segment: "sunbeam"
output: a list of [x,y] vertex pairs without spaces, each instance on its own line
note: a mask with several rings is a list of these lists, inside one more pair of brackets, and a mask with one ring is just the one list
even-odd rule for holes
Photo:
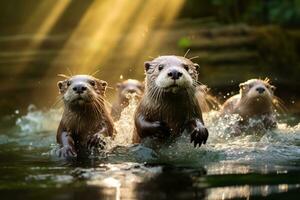
[[[63,0],[57,1],[47,0],[43,0],[40,4],[36,9],[34,13],[29,17],[26,24],[22,28],[21,32],[25,34],[34,34],[28,45],[22,50],[22,54],[26,54],[28,53],[37,51],[40,45],[45,39],[57,21],[71,2],[71,0]],[[32,56],[21,64],[16,70],[16,74],[21,73],[26,67],[29,62],[35,58],[35,56]]]

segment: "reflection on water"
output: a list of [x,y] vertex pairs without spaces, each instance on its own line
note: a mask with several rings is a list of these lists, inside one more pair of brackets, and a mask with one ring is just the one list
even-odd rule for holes
[[[189,199],[193,198],[206,199],[220,199],[247,198],[255,196],[274,196],[278,199],[282,198],[281,193],[292,198],[299,192],[300,180],[299,164],[300,158],[300,124],[291,127],[286,123],[279,123],[278,129],[264,134],[258,134],[230,137],[225,129],[236,120],[235,116],[219,119],[217,111],[212,111],[204,116],[210,135],[207,145],[200,148],[194,148],[189,142],[189,136],[182,136],[174,142],[163,145],[159,147],[148,146],[147,142],[143,145],[130,145],[133,129],[133,121],[132,117],[137,104],[134,97],[129,106],[122,114],[120,121],[116,122],[116,128],[119,134],[114,141],[109,141],[110,147],[101,155],[94,155],[84,160],[59,160],[52,152],[57,146],[55,142],[56,129],[62,113],[60,109],[53,109],[42,111],[31,105],[27,114],[18,118],[15,127],[0,135],[0,188],[7,197],[18,197],[19,192],[25,189],[29,191],[39,188],[48,188],[41,193],[46,194],[49,199],[58,199],[61,195],[71,198],[76,194],[81,197],[88,196],[92,198],[125,199]],[[38,195],[28,193],[26,197],[37,199]],[[285,121],[289,121],[287,116]],[[8,191],[17,191],[12,193]]]
[[223,187],[219,188],[208,189],[207,192],[207,199],[227,199],[240,198],[244,198],[248,199],[251,196],[267,196],[274,193],[279,193],[286,192],[290,189],[300,188],[300,184],[289,185],[287,184],[281,184],[279,185],[274,185],[276,186],[271,185],[253,186],[248,185],[244,186]]

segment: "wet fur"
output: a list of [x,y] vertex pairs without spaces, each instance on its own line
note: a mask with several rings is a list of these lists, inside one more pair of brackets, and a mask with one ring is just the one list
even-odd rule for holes
[[[198,65],[183,57],[173,56],[161,56],[150,62],[145,63],[146,78],[145,81],[145,93],[135,113],[135,118],[136,132],[134,136],[134,143],[140,142],[143,138],[151,136],[163,138],[181,135],[185,129],[189,133],[193,133],[198,128],[202,131],[204,131],[206,135],[203,140],[199,137],[195,143],[195,147],[199,142],[199,147],[203,141],[205,144],[208,134],[208,133],[204,126],[201,109],[196,96],[196,92],[198,73],[197,71]],[[159,67],[163,62],[167,65],[175,65],[186,68],[188,74],[193,82],[191,85],[187,85],[177,89],[176,87],[174,91],[172,87],[170,90],[158,87],[156,82],[157,78],[160,74]],[[161,130],[158,134],[156,130],[157,129],[151,130],[154,126]]]
[[[274,96],[273,92],[276,88],[270,84],[268,79],[263,80],[257,79],[252,79],[240,84],[240,93],[230,98],[223,104],[222,113],[223,115],[228,114],[237,114],[241,116],[243,120],[239,122],[239,124],[246,125],[249,119],[263,119],[264,128],[268,129],[276,127],[275,110],[276,104],[274,107],[274,101],[278,98]],[[254,89],[261,86],[265,88],[265,93],[261,98],[260,95],[254,96],[249,95],[248,93],[253,92]]]
[[[57,141],[60,145],[64,145],[65,141],[63,141],[66,133],[68,133],[66,137],[70,137],[68,140],[74,141],[74,145],[68,144],[77,152],[83,148],[87,148],[88,139],[97,133],[102,134],[106,136],[113,136],[114,129],[112,120],[108,112],[104,102],[104,96],[106,88],[106,82],[102,81],[90,76],[84,76],[89,80],[93,80],[96,84],[93,86],[89,86],[87,90],[91,90],[87,94],[87,98],[88,102],[86,102],[82,105],[74,104],[70,101],[65,100],[72,97],[73,93],[66,93],[71,89],[68,85],[68,81],[72,80],[75,81],[78,76],[74,76],[62,81],[58,82],[60,93],[64,103],[64,110],[60,124],[57,131]],[[67,96],[70,95],[71,97]]]

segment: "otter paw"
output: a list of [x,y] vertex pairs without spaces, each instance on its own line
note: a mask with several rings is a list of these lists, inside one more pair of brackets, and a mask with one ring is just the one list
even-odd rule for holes
[[101,148],[99,149],[104,149],[106,145],[106,143],[102,138],[100,134],[97,133],[91,136],[89,136],[87,144],[88,149],[92,149],[92,147]]
[[200,127],[198,126],[197,128],[196,126],[192,132],[191,137],[191,143],[194,143],[194,147],[197,147],[195,146],[199,145],[199,147],[203,144],[205,144],[207,140],[208,136],[208,130],[204,127]]
[[76,157],[77,155],[76,151],[70,146],[64,146],[56,151],[56,155],[58,155],[58,157],[63,158],[72,157]]

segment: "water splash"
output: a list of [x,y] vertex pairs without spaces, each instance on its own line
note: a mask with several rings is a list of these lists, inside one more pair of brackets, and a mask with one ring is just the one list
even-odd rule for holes
[[127,94],[127,96],[126,96],[129,100],[129,105],[126,107],[124,109],[121,113],[121,115],[120,119],[116,122],[115,121],[115,126],[117,134],[114,139],[115,146],[116,145],[121,145],[125,146],[131,144],[132,142],[133,135],[134,131],[134,116],[133,118],[136,109],[139,102],[138,96],[135,94]]
[[34,105],[30,105],[28,108],[28,113],[24,116],[21,117],[16,120],[16,124],[21,130],[20,134],[24,135],[36,133],[53,131],[57,129],[62,113],[62,109],[49,109],[48,111],[44,111],[38,110],[37,109]]
[[[106,153],[108,160],[112,162],[120,162],[129,161],[142,163],[143,162],[157,162],[170,163],[179,165],[206,166],[209,172],[215,173],[232,172],[232,170],[221,168],[227,165],[231,166],[236,164],[243,165],[247,165],[246,169],[237,167],[236,170],[246,171],[257,166],[268,166],[267,168],[271,170],[280,170],[277,166],[296,165],[300,159],[300,123],[294,126],[290,126],[285,123],[278,123],[278,128],[274,130],[265,132],[265,134],[246,134],[239,136],[232,136],[227,130],[241,118],[236,115],[226,116],[221,118],[217,111],[213,111],[204,114],[205,123],[210,133],[207,144],[199,148],[194,148],[190,141],[189,135],[187,134],[180,137],[174,142],[169,144],[163,145],[158,148],[154,148],[147,146],[147,142],[142,145],[131,145],[134,128],[134,121],[133,116],[138,103],[138,99],[131,95],[129,105],[123,110],[120,120],[115,123],[117,134],[114,140],[107,141],[109,148]],[[55,144],[55,134],[61,115],[61,110],[51,109],[47,111],[38,110],[31,108],[27,114],[19,118],[16,123],[21,130],[18,134],[20,137],[13,140],[22,143],[29,144],[31,148],[52,146],[50,148],[58,148]],[[0,144],[6,141],[11,141],[9,137],[5,136],[0,136]],[[36,141],[40,136],[40,141]]]

